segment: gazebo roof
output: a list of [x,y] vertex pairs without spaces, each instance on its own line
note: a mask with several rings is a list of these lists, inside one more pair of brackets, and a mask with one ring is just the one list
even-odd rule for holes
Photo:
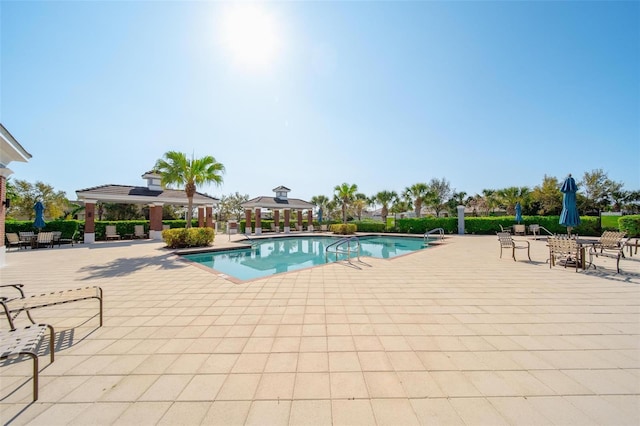
[[6,167],[11,161],[26,162],[33,156],[28,152],[24,148],[2,124],[0,124],[0,167]]
[[[118,203],[144,204],[159,203],[174,205],[186,205],[188,201],[184,190],[167,189],[159,190],[153,190],[146,187],[108,184],[79,190],[75,191],[80,200],[86,199],[90,199],[107,202]],[[193,205],[206,206],[218,204],[219,199],[197,192],[193,196]]]
[[310,209],[315,208],[315,205],[304,200],[292,198],[279,198],[275,197],[259,196],[241,204],[243,208],[257,208],[280,209]]

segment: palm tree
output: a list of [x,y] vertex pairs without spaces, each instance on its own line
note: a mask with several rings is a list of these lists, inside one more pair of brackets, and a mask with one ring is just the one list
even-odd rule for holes
[[506,208],[507,214],[511,215],[515,214],[515,206],[517,202],[521,202],[523,204],[527,201],[530,193],[529,187],[508,187],[496,191],[496,194],[500,203]]
[[353,206],[355,209],[355,213],[358,218],[359,222],[361,219],[362,213],[369,201],[367,196],[365,194],[361,193],[356,193],[355,198],[353,202]]
[[352,184],[342,183],[344,184],[338,185],[334,188],[336,201],[342,206],[342,222],[346,224],[347,214],[347,210],[349,206],[353,201],[355,199],[355,195],[358,189],[356,184]]
[[183,186],[188,200],[186,227],[191,227],[192,212],[193,206],[193,197],[196,192],[197,186],[210,183],[214,183],[219,186],[223,181],[222,175],[225,171],[224,165],[217,162],[213,156],[207,156],[196,159],[192,156],[191,160],[187,159],[186,154],[174,151],[169,151],[164,154],[164,158],[156,161],[155,170],[161,174],[161,181],[163,186],[168,186],[175,185],[177,188]]
[[487,215],[494,210],[497,205],[496,192],[495,190],[489,189],[483,189],[482,191],[484,204],[486,209]]
[[404,197],[408,200],[413,202],[414,207],[414,211],[416,218],[420,218],[421,214],[422,206],[426,199],[430,195],[429,186],[425,183],[417,183],[409,187],[405,188],[405,190],[402,195]]
[[310,202],[318,207],[320,212],[321,211],[327,214],[326,218],[330,217],[328,216],[327,207],[327,203],[330,201],[329,198],[324,195],[317,195],[312,197]]
[[376,201],[382,205],[381,214],[382,220],[386,227],[388,212],[389,214],[389,205],[393,203],[398,197],[398,194],[394,191],[385,191],[387,190],[379,192],[375,195]]

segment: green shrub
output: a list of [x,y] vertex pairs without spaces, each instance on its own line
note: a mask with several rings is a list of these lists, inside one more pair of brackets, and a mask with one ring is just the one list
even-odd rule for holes
[[330,225],[329,230],[335,234],[346,235],[353,234],[357,231],[357,227],[356,224],[352,223],[347,223],[349,224],[334,224]]
[[377,221],[366,220],[368,221],[355,221],[350,223],[355,224],[359,232],[384,232],[385,228],[384,223]]
[[619,218],[618,222],[620,231],[626,232],[627,237],[640,237],[640,215],[629,215],[627,216],[623,216]]
[[[45,227],[41,230],[46,232],[53,231],[58,231],[62,232],[61,237],[64,238],[71,238],[75,232],[79,230],[83,223],[82,221],[72,220],[54,220],[46,223]],[[5,224],[5,233],[32,232],[36,230],[33,226],[33,221],[24,221],[8,220]]]
[[211,245],[215,237],[213,229],[208,227],[198,228],[193,227],[191,228],[174,228],[162,231],[162,238],[169,248],[201,247],[206,247]]

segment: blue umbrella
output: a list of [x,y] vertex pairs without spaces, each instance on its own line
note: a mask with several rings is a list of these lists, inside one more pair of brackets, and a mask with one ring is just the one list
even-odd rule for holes
[[515,219],[518,224],[522,221],[522,208],[520,202],[517,202],[515,206]]
[[559,221],[559,224],[567,227],[568,234],[570,234],[572,228],[578,226],[580,223],[580,219],[577,207],[576,197],[577,187],[574,179],[569,175],[561,186],[560,190],[563,194],[563,206]]
[[39,201],[34,204],[35,216],[34,227],[40,229],[44,228],[46,224],[43,217],[44,211],[44,205]]
[[322,216],[323,212],[321,206],[318,210],[317,216],[318,218],[318,222],[321,223],[322,221]]

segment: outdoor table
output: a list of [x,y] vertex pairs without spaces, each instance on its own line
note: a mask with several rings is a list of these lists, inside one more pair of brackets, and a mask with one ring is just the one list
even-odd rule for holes
[[31,248],[34,248],[36,245],[37,239],[37,235],[34,235],[30,236],[21,236],[19,237],[21,242],[25,243],[25,246],[27,246]]
[[[576,241],[578,245],[580,251],[581,263],[580,267],[584,270],[586,270],[586,266],[585,268],[586,262],[586,252],[587,248],[591,247],[596,241],[597,243],[597,239],[577,239]],[[591,261],[589,265],[590,267],[591,265]]]

